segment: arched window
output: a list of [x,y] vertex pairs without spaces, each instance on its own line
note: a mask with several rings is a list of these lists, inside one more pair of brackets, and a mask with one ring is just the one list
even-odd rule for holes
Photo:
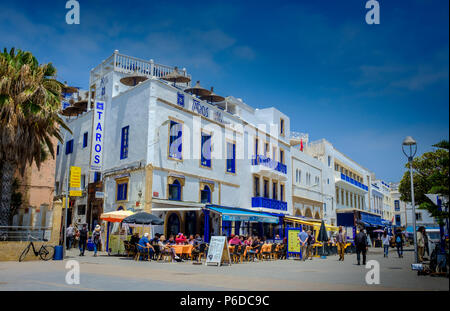
[[205,185],[203,189],[202,191],[201,189],[201,203],[211,203],[211,191],[209,187],[210,186]]
[[169,200],[172,200],[181,201],[181,186],[180,182],[176,179],[169,185],[169,197],[168,195]]

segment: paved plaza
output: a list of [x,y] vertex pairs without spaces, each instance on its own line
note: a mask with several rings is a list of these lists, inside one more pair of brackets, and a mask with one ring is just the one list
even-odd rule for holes
[[[406,251],[403,259],[399,259],[393,250],[388,258],[383,258],[382,249],[372,250],[367,258],[377,260],[380,264],[380,285],[367,285],[364,278],[369,269],[356,265],[356,254],[348,254],[343,262],[338,261],[338,256],[330,256],[325,259],[316,258],[305,262],[294,260],[271,261],[237,264],[222,267],[199,265],[194,265],[189,261],[179,263],[135,261],[129,258],[101,255],[93,258],[91,251],[84,257],[79,257],[75,249],[68,253],[69,259],[62,261],[54,261],[0,262],[0,290],[8,291],[25,290],[152,290],[160,291],[181,290],[207,290],[284,290],[288,291],[311,290],[388,290],[449,290],[448,278],[425,276],[420,276],[409,268],[413,257],[413,251]],[[65,264],[70,258],[80,262],[80,285],[70,285],[65,283],[66,271]]]

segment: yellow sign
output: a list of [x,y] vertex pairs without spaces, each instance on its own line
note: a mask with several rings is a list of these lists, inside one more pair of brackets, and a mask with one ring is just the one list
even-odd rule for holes
[[301,232],[299,228],[299,230],[294,230],[290,229],[289,231],[288,229],[288,252],[297,253],[301,252],[300,251],[300,243],[298,239],[298,234]]
[[81,167],[71,166],[70,169],[70,187],[73,188],[80,188],[81,186]]
[[80,190],[70,190],[69,195],[70,196],[82,196],[82,191]]

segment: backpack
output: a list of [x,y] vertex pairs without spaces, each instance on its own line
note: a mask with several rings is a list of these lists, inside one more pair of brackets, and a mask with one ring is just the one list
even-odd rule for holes
[[400,236],[397,236],[396,241],[396,243],[401,243],[401,239]]
[[87,229],[83,229],[85,228],[81,229],[79,232],[79,235],[80,239],[85,240],[87,239],[87,234],[88,236]]

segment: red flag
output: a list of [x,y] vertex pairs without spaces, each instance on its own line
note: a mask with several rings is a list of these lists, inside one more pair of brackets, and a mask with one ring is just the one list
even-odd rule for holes
[[303,151],[303,141],[301,138],[300,147],[300,151]]

